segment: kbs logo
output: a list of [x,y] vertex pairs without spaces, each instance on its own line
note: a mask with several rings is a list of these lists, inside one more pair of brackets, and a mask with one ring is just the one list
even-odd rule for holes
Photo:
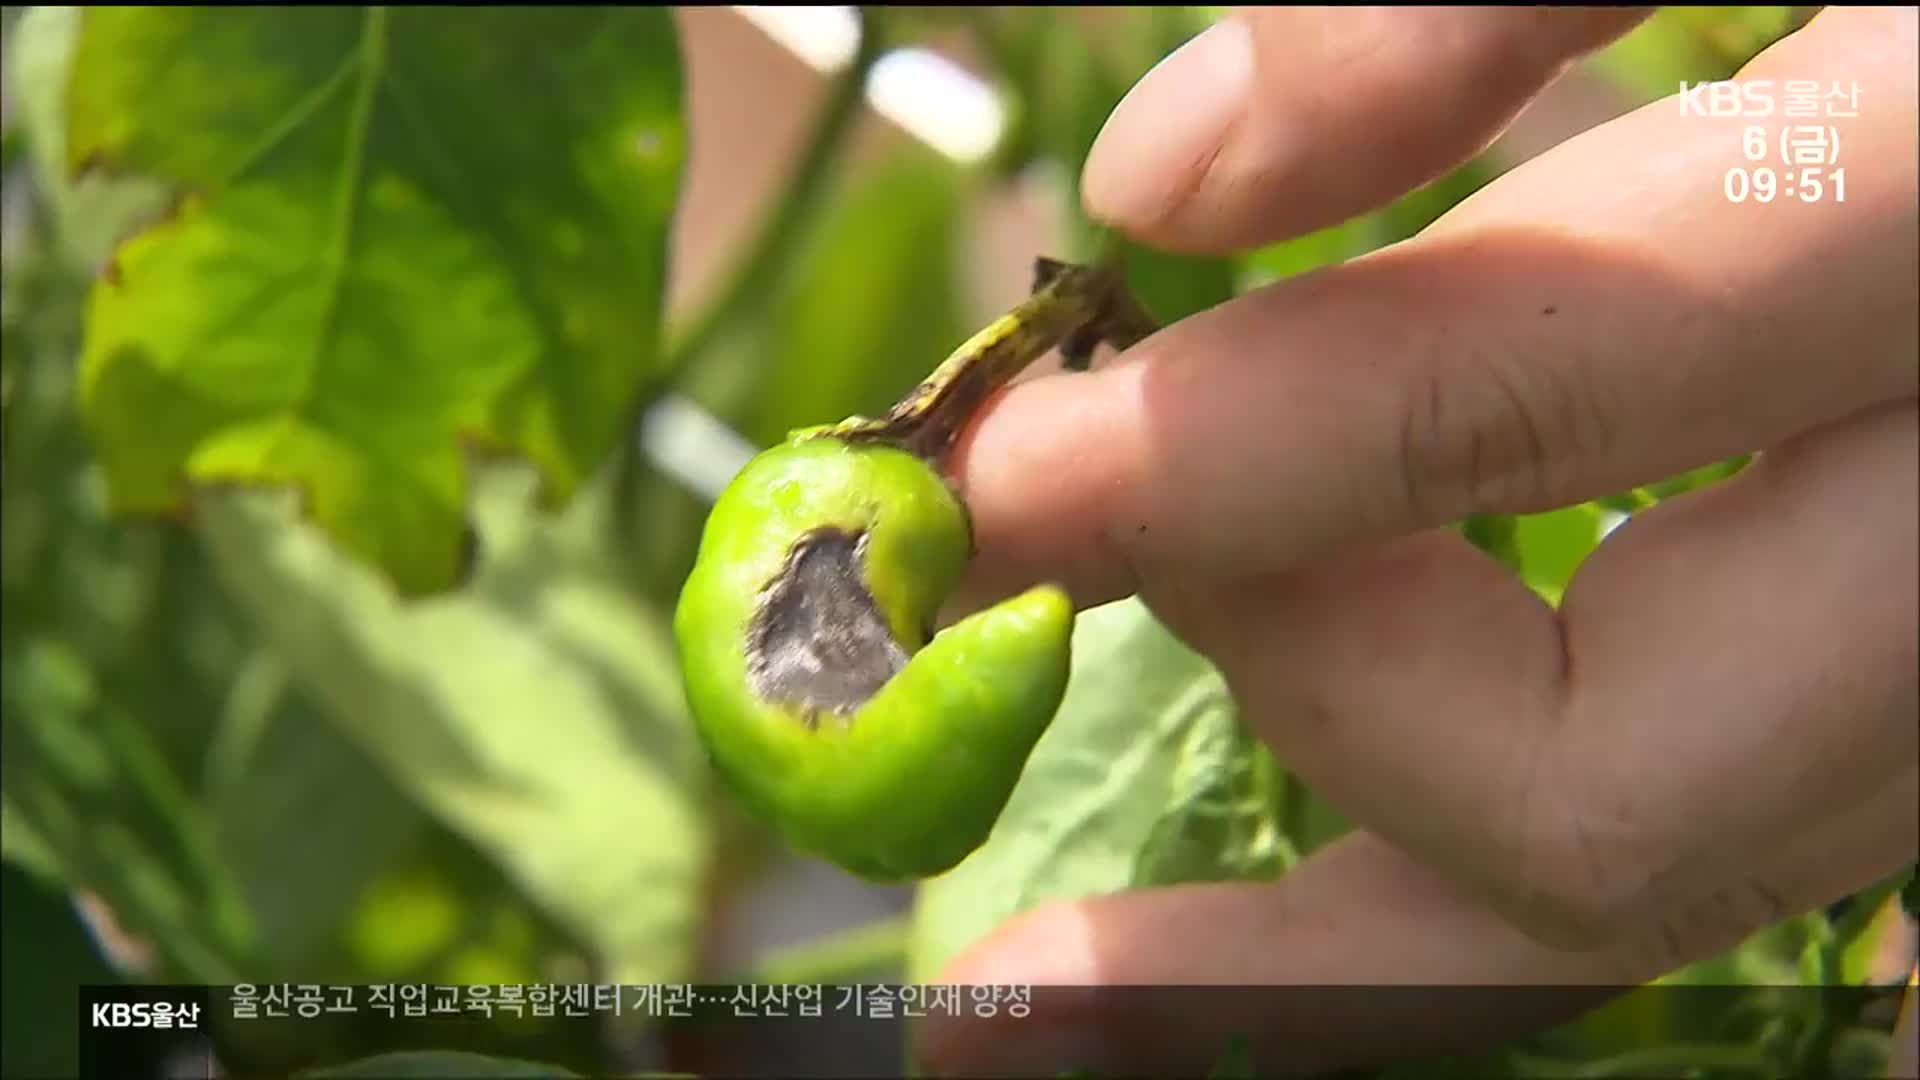
[[1690,85],[1682,81],[1678,97],[1681,116],[1766,118],[1775,115],[1776,105],[1772,80],[1747,80],[1738,82],[1730,81],[1706,82]]
[[201,1007],[196,1003],[159,1002],[96,1002],[91,1005],[91,1023],[94,1028],[122,1029],[129,1028],[196,1028]]

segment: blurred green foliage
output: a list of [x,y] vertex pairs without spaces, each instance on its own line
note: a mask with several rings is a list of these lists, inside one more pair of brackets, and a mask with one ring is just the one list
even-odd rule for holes
[[[760,232],[713,305],[663,334],[667,239],[687,143],[676,27],[662,9],[342,9],[39,9],[8,13],[6,150],[0,806],[5,841],[6,1074],[55,1072],[72,1059],[61,991],[18,1005],[35,988],[117,977],[200,982],[684,982],[700,977],[713,913],[767,848],[715,792],[688,729],[665,622],[702,524],[706,496],[642,454],[626,426],[670,392],[761,447],[795,426],[884,409],[970,329],[965,267],[981,195],[1023,177],[1049,177],[1068,222],[1067,257],[1091,243],[1074,178],[1108,111],[1147,68],[1218,14],[1206,8],[1112,9],[1097,34],[1065,8],[905,8],[865,12],[868,36]],[[1009,915],[1046,899],[1179,881],[1273,876],[1347,826],[1241,730],[1220,676],[1130,600],[1083,616],[1068,701],[984,850],[922,891],[910,928],[886,923],[763,960],[759,977],[808,981],[904,970],[918,980]],[[856,170],[842,166],[861,78],[880,46],[957,33],[969,41],[1013,118],[996,156],[974,168],[907,144]],[[1487,1069],[1591,1059],[1624,1045],[1664,1044],[1673,1070],[1730,1060],[1821,1068],[1861,1045],[1842,1017],[1657,1015],[1640,999],[1476,1064]],[[1230,260],[1131,253],[1135,285],[1164,320],[1411,236],[1498,173],[1484,157],[1375,214]],[[1802,18],[1799,8],[1667,9],[1592,62],[1631,105],[1731,71]],[[1466,533],[1554,601],[1614,518],[1731,473],[1736,461],[1583,507],[1462,523]],[[1856,978],[1870,926],[1810,915],[1675,979]],[[409,1055],[323,1075],[559,1075],[524,1063]],[[72,898],[111,913],[112,972],[82,933]],[[319,1057],[339,1062],[365,1050],[341,1027]],[[1252,1075],[1238,1047],[1219,1075]]]

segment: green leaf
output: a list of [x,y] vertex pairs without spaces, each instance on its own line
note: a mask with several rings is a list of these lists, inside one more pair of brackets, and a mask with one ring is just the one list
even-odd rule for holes
[[1170,254],[1134,246],[1128,252],[1128,281],[1145,308],[1162,325],[1167,325],[1208,309],[1234,297],[1239,275],[1234,262],[1228,259]]
[[210,749],[213,759],[204,797],[214,818],[223,857],[233,865],[260,931],[263,954],[258,978],[273,974],[299,981],[377,983],[422,980],[445,984],[537,982],[557,962],[585,970],[581,949],[504,878],[499,868],[420,806],[316,708],[310,697],[287,684],[276,660],[257,660],[241,669]]
[[[532,981],[579,952],[487,862],[413,802],[289,686],[277,658],[247,645],[250,630],[226,601],[191,533],[112,525],[105,516],[70,401],[71,368],[59,340],[35,337],[19,352],[21,457],[5,490],[4,752],[4,836],[10,858],[27,857],[42,876],[94,895],[128,939],[153,952],[147,976],[178,981],[272,980],[322,983]],[[322,1025],[303,1028],[302,1039],[318,1046],[336,1037]]]
[[252,925],[232,874],[213,847],[213,824],[176,772],[168,768],[164,752],[150,730],[70,642],[43,633],[14,638],[4,653],[5,716],[0,732],[0,781],[12,805],[56,857],[64,878],[99,895],[128,933],[158,950],[161,968],[191,982],[233,982],[254,952]]
[[1278,816],[1286,784],[1296,782],[1282,773],[1268,750],[1237,724],[1216,723],[1195,724],[1176,756],[1166,814],[1154,824],[1137,854],[1131,884],[1145,886],[1183,882],[1268,878],[1297,862],[1297,853]]
[[1240,257],[1241,287],[1249,289],[1340,262],[1365,252],[1370,245],[1371,228],[1366,219],[1360,218],[1299,237],[1266,246]]
[[1218,672],[1164,629],[1139,601],[1133,599],[1085,612],[1076,628],[1072,679],[1064,705],[1037,748],[987,843],[953,871],[921,887],[908,963],[911,981],[932,981],[946,961],[1011,915],[1050,900],[1109,892],[1140,885],[1251,874],[1263,877],[1286,859],[1288,849],[1270,821],[1272,776],[1238,728],[1234,705]]
[[1667,499],[1674,498],[1715,485],[1738,474],[1751,462],[1750,454],[1736,457],[1702,466],[1651,484],[1594,500],[1594,505],[1602,510],[1625,514],[1632,514],[1649,508]]
[[678,113],[681,77],[670,13],[661,8],[419,8],[87,8],[69,89],[68,163],[157,179],[180,195],[173,216],[124,243],[92,298],[87,321],[83,398],[118,512],[161,513],[183,508],[184,481],[295,484],[320,527],[349,553],[381,566],[405,592],[449,586],[461,565],[466,484],[463,442],[516,450],[540,466],[549,500],[566,499],[621,435],[627,404],[656,366],[669,219],[685,147]]
[[556,1066],[455,1051],[391,1052],[347,1064],[302,1071],[296,1075],[304,1080],[460,1080],[487,1080],[513,1078],[528,1080],[574,1077],[580,1074]]
[[[1643,988],[1626,993],[1574,1020],[1480,1055],[1471,1076],[1502,1072],[1557,1077],[1675,1075],[1806,1075],[1781,1057],[1817,1018],[1818,994],[1796,984],[1794,964],[1822,920],[1818,914],[1784,921],[1757,934],[1735,948],[1672,973]],[[1408,1069],[1404,1076],[1425,1076],[1426,1070]]]
[[1415,236],[1494,179],[1496,174],[1495,166],[1486,156],[1480,156],[1470,160],[1437,179],[1409,193],[1367,218],[1370,234],[1370,247],[1383,247]]
[[1523,569],[1523,560],[1518,541],[1519,537],[1517,519],[1513,514],[1473,514],[1462,520],[1458,526],[1464,537],[1509,570],[1517,573]]
[[[86,467],[84,442],[68,407],[73,377],[58,326],[21,338],[8,369],[20,381],[9,418],[10,472],[4,490],[4,571],[0,576],[6,614],[0,635],[0,790],[5,790],[8,826],[23,825],[36,861],[72,888],[89,891],[110,909],[126,934],[151,945],[158,968],[185,981],[226,982],[254,952],[252,929],[233,871],[220,857],[212,817],[195,796],[197,773],[187,762],[204,739],[212,707],[192,661],[220,654],[221,643],[193,613],[190,536],[108,526]],[[45,298],[57,304],[57,286]]]
[[1548,602],[1557,605],[1581,563],[1597,548],[1607,529],[1609,511],[1590,502],[1540,514],[1524,515],[1473,515],[1461,523],[1463,535],[1514,572]]
[[8,38],[5,73],[8,92],[18,99],[21,127],[30,146],[34,179],[62,241],[55,256],[91,273],[107,258],[133,221],[154,218],[167,205],[165,186],[140,178],[90,174],[74,178],[66,168],[68,86],[83,7],[34,6],[23,13]]
[[1594,504],[1583,504],[1551,512],[1520,516],[1514,519],[1516,545],[1525,582],[1551,603],[1557,603],[1580,565],[1599,545],[1608,524],[1606,512]]
[[591,556],[598,498],[581,501],[556,520],[527,520],[523,474],[506,474],[480,492],[483,553],[475,582],[460,594],[407,604],[366,568],[342,555],[267,495],[207,496],[201,517],[223,581],[287,663],[291,679],[323,706],[326,716],[408,792],[493,858],[530,897],[593,950],[606,980],[627,983],[674,982],[689,977],[697,948],[709,849],[707,768],[686,720],[672,652],[658,615],[633,605],[617,588],[615,571]]
[[60,868],[58,856],[40,835],[30,820],[10,801],[0,794],[0,858],[7,864],[25,871],[40,881],[58,884],[60,880]]
[[1644,491],[1656,501],[1676,497],[1717,484],[1738,474],[1751,462],[1751,457],[1743,455],[1697,468],[1648,486]]

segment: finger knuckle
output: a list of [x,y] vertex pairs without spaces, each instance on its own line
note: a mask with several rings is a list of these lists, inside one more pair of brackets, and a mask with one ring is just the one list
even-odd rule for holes
[[1526,512],[1558,506],[1578,484],[1576,470],[1582,462],[1603,454],[1613,435],[1599,390],[1572,374],[1570,365],[1510,352],[1487,351],[1457,363],[1428,365],[1414,372],[1402,403],[1397,467],[1407,508],[1420,519],[1441,521],[1477,512]]
[[1510,909],[1519,928],[1540,943],[1564,950],[1592,950],[1615,944],[1630,932],[1650,890],[1643,829],[1628,799],[1601,799],[1556,763],[1534,772],[1534,785],[1548,790],[1527,801],[1541,812],[1530,815],[1520,843],[1510,887]]
[[1593,748],[1551,734],[1586,725],[1564,720],[1547,727],[1531,766],[1518,816],[1524,821],[1505,876],[1504,912],[1515,927],[1541,945],[1564,951],[1609,951],[1618,967],[1637,979],[1665,972],[1736,943],[1743,937],[1790,914],[1790,901],[1767,880],[1723,859],[1705,859],[1677,844],[1673,824],[1645,800],[1644,775],[1611,766]]
[[1600,849],[1589,835],[1570,846],[1562,845],[1528,861],[1529,872],[1524,876],[1518,898],[1522,930],[1541,943],[1568,950],[1592,950],[1614,944],[1626,934],[1635,905],[1634,890],[1623,883],[1624,874]]

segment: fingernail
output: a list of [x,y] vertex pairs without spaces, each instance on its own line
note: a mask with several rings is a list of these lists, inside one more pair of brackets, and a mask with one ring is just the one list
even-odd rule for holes
[[1251,34],[1242,20],[1230,17],[1220,21],[1165,58],[1135,85],[1107,120],[1089,155],[1082,179],[1082,202],[1091,217],[1121,227],[1145,227],[1170,217],[1195,192],[1243,109],[1252,83],[1254,56]]

